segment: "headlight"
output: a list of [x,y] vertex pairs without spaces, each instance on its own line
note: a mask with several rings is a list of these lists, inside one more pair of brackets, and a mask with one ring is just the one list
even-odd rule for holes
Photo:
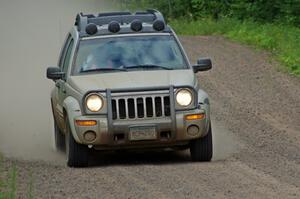
[[188,90],[186,89],[182,89],[178,91],[176,95],[176,100],[179,105],[184,106],[185,106],[185,107],[190,105],[192,103],[193,97],[192,93]]
[[99,95],[93,94],[89,96],[88,96],[86,100],[86,105],[88,109],[92,112],[96,112],[100,111],[100,110],[103,106],[103,100]]

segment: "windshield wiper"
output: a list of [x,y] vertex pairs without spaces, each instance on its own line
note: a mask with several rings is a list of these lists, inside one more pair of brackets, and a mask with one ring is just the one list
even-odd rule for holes
[[173,68],[171,68],[163,66],[157,65],[146,64],[144,65],[138,65],[126,66],[122,66],[122,68],[127,69],[134,69],[138,68],[149,69],[147,68],[152,69],[160,69],[169,70],[173,70]]
[[124,68],[95,68],[97,69],[92,69],[82,70],[81,73],[89,72],[104,71],[128,71]]

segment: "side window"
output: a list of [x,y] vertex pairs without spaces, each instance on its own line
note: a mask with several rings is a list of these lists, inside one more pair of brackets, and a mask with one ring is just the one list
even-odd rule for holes
[[74,40],[72,39],[69,44],[67,48],[64,60],[63,66],[62,70],[63,68],[63,72],[67,73],[70,62],[71,54],[73,48],[74,42]]
[[63,67],[64,59],[68,45],[69,45],[71,39],[71,35],[69,33],[65,41],[62,49],[60,54],[58,66],[61,68]]

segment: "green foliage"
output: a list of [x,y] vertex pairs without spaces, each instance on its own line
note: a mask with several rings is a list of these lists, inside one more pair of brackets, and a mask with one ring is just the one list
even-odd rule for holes
[[242,21],[230,18],[224,18],[217,21],[209,19],[203,19],[194,21],[186,20],[172,20],[171,24],[177,33],[187,35],[223,35],[228,38],[239,42],[257,47],[261,49],[266,49],[273,53],[274,57],[278,59],[283,65],[287,67],[288,71],[296,75],[300,75],[300,29],[292,26],[277,24],[263,24],[251,21]]
[[194,18],[205,17],[211,17],[216,20],[220,18],[221,15],[226,15],[228,14],[230,5],[228,1],[226,0],[191,0],[191,13],[192,13]]
[[231,6],[231,12],[230,16],[235,17],[242,20],[248,20],[250,19],[259,22],[269,22],[267,23],[279,22],[286,23],[294,25],[300,25],[300,15],[299,11],[300,5],[300,0],[271,0],[273,1],[265,0],[247,0],[245,1],[233,0]]

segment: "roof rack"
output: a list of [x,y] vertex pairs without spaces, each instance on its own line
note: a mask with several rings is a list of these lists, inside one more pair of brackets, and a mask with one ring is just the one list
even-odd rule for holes
[[153,23],[158,20],[162,21],[165,25],[166,23],[163,16],[159,11],[151,9],[149,9],[145,11],[139,11],[133,14],[130,12],[116,12],[104,13],[100,13],[96,16],[92,14],[87,14],[79,13],[76,17],[75,26],[77,26],[77,30],[80,32],[84,32],[86,27],[90,24],[94,24],[100,26],[107,25],[111,22],[113,21],[117,22],[122,25],[131,23],[135,20],[138,20],[144,23],[154,24]]

